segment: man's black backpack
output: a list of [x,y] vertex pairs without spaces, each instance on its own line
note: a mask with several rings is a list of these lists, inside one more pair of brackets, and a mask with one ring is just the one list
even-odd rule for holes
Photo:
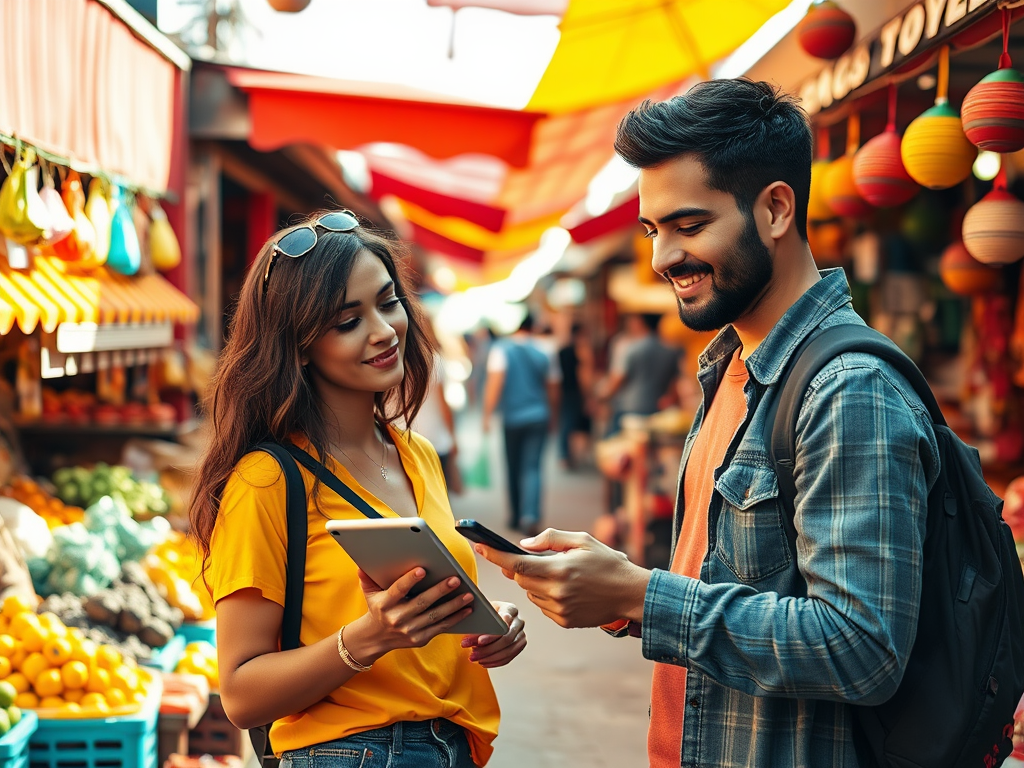
[[889,362],[912,384],[931,414],[941,455],[942,470],[929,496],[924,550],[922,591],[917,636],[901,684],[888,702],[872,707],[854,706],[858,753],[865,764],[886,768],[990,768],[1000,765],[1012,750],[1013,715],[1024,690],[1024,578],[1011,533],[1001,516],[1002,502],[985,483],[977,453],[961,441],[946,424],[928,384],[913,362],[891,340],[867,327],[850,324],[818,330],[797,349],[782,380],[764,435],[776,468],[791,551],[796,554],[794,461],[797,417],[809,383],[826,364],[844,352],[867,352]]

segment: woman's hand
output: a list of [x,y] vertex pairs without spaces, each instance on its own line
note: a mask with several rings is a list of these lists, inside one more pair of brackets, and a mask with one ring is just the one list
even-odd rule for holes
[[508,631],[503,635],[466,635],[460,644],[465,648],[472,647],[470,661],[478,662],[482,667],[489,668],[504,666],[521,653],[527,644],[524,621],[519,615],[518,609],[513,603],[492,601],[493,606],[503,618],[508,626]]
[[435,637],[461,621],[471,613],[472,594],[464,594],[434,606],[459,586],[460,580],[454,577],[433,586],[411,599],[406,599],[413,587],[425,577],[424,568],[415,568],[386,589],[382,589],[360,570],[359,577],[368,607],[368,613],[345,628],[344,641],[349,652],[356,661],[368,665],[391,650],[422,647]]

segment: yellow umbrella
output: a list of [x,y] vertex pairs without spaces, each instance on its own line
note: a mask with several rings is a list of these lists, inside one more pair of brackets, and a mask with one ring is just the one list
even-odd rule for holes
[[640,95],[695,74],[706,77],[709,66],[730,54],[772,16],[788,5],[788,0],[606,0],[571,0],[560,24],[561,40],[528,106],[527,110],[561,114]]

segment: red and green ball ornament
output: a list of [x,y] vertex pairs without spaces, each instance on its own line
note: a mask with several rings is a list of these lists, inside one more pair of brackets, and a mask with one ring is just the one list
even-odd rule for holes
[[1004,8],[1002,12],[1004,49],[999,62],[999,69],[986,76],[967,93],[962,105],[961,115],[964,130],[968,139],[980,149],[1000,153],[1012,153],[1024,148],[1024,75],[1012,68],[1008,50],[1009,34],[1009,10]]
[[866,202],[875,207],[884,208],[899,206],[913,198],[919,190],[919,186],[909,174],[904,166],[901,156],[901,140],[895,129],[896,110],[895,105],[896,86],[891,83],[890,88],[889,118],[885,131],[871,139],[855,154],[853,166],[853,181],[857,191]]
[[799,43],[806,52],[814,57],[829,60],[838,58],[850,48],[856,37],[856,24],[853,17],[832,0],[823,0],[812,5],[797,26],[796,30]]

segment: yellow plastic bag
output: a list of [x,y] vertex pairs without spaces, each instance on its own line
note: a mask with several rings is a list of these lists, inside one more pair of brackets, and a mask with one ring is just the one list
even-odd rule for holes
[[149,229],[149,244],[152,261],[155,268],[160,271],[168,271],[178,266],[181,261],[181,250],[176,236],[164,212],[158,203],[154,201],[152,205],[151,214],[152,219]]
[[101,179],[93,178],[89,185],[88,199],[85,204],[85,212],[95,231],[94,259],[90,262],[90,266],[98,266],[104,264],[107,260],[110,248],[111,234],[111,210],[104,183]]
[[0,233],[11,240],[23,245],[34,245],[43,238],[48,228],[48,214],[45,205],[39,196],[37,188],[38,178],[38,168],[34,165],[36,158],[35,151],[28,147],[16,161],[11,172],[0,188]]

